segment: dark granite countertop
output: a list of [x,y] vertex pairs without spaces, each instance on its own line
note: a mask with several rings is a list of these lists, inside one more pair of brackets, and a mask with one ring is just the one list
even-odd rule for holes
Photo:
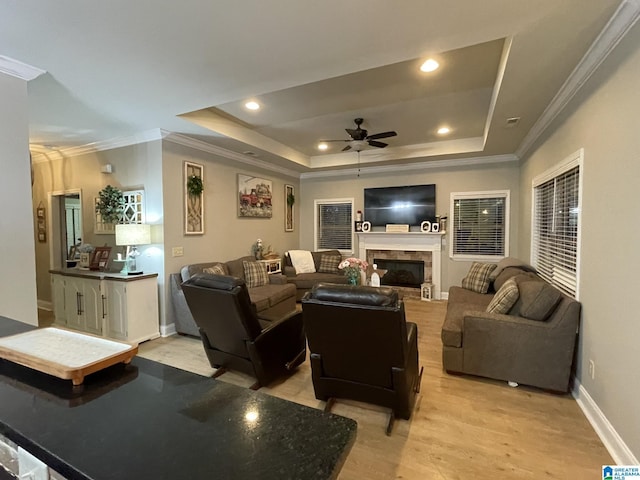
[[[27,450],[69,479],[232,479],[324,479],[336,477],[356,437],[356,423],[352,420],[136,357],[130,365],[117,365],[88,376],[81,387],[73,387],[70,381],[61,380],[0,359],[0,433]],[[0,317],[0,337],[27,331],[34,327]]]

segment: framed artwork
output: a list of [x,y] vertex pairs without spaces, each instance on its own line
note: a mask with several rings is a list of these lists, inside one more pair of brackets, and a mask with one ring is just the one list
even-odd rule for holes
[[272,181],[257,177],[242,174],[238,174],[238,217],[265,218],[272,218]]
[[37,238],[39,242],[44,243],[46,242],[46,220],[45,215],[46,217],[46,211],[44,207],[41,202],[36,210],[37,226]]
[[92,270],[103,270],[107,268],[111,251],[111,247],[104,246],[102,247],[96,247],[91,258],[89,269]]
[[199,164],[188,162],[184,162],[184,216],[185,218],[184,231],[186,235],[197,235],[204,234],[204,201],[203,197],[204,173],[204,166]]
[[285,212],[285,231],[290,232],[294,231],[294,213],[295,195],[294,186],[292,185],[285,184],[284,188]]

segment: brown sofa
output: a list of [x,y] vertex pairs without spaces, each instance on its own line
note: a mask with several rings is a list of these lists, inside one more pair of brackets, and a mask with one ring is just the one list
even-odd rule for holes
[[[225,274],[245,280],[243,261],[255,261],[254,257],[246,256],[226,262],[210,262],[187,265],[182,268],[180,274],[171,274],[170,282],[171,288],[176,330],[179,333],[191,335],[200,337],[200,333],[187,304],[181,287],[182,283],[198,273],[203,273],[204,268],[209,268],[219,264],[225,269]],[[296,310],[296,290],[295,285],[289,284],[283,274],[271,274],[268,279],[270,284],[248,288],[250,300],[255,307],[259,318],[263,320],[272,321],[278,320]]]
[[333,273],[324,273],[318,272],[321,260],[323,254],[331,254],[340,255],[339,250],[327,250],[311,252],[316,270],[316,273],[305,273],[297,274],[295,269],[292,265],[289,255],[285,254],[283,258],[283,270],[288,283],[293,284],[296,289],[296,300],[300,301],[306,292],[310,290],[316,284],[320,282],[329,283],[345,284],[348,283],[347,277],[341,272]]
[[483,294],[455,286],[450,288],[446,315],[441,334],[443,345],[443,367],[447,372],[470,374],[563,392],[568,391],[574,356],[581,306],[576,300],[565,295],[533,273],[517,267],[507,267],[495,278],[493,292],[497,291],[510,278],[514,279],[519,289],[519,298],[507,314],[488,313],[486,309],[496,293]]

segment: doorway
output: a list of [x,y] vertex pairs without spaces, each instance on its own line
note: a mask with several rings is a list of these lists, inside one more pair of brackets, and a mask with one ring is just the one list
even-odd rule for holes
[[80,190],[70,190],[62,192],[52,192],[50,195],[50,209],[52,217],[50,224],[52,226],[50,250],[50,268],[55,269],[65,268],[67,260],[74,260],[70,256],[72,253],[72,247],[79,245],[84,240],[82,223],[82,196]]

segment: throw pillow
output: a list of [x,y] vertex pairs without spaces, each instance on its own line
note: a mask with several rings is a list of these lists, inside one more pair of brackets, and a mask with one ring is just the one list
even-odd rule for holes
[[520,316],[533,320],[544,321],[549,317],[562,297],[561,292],[554,287],[543,281],[522,281],[519,285],[521,303],[519,312]]
[[248,288],[261,286],[263,285],[267,285],[269,282],[266,264],[261,262],[243,261],[244,273],[245,281]]
[[290,250],[288,253],[293,267],[295,268],[297,274],[306,273],[315,273],[316,270],[312,255],[310,251],[300,250]]
[[342,260],[342,256],[338,254],[323,254],[321,257],[320,263],[318,268],[318,272],[323,273],[339,274],[340,272],[338,266]]
[[510,277],[496,293],[488,306],[486,311],[490,313],[507,314],[519,298],[519,290],[515,279],[511,278]]
[[223,265],[221,264],[217,264],[210,267],[202,269],[204,273],[212,274],[217,275],[227,275]]
[[469,290],[479,293],[487,294],[490,283],[489,276],[492,271],[496,268],[496,264],[490,263],[484,263],[474,262],[471,267],[466,277],[462,281],[462,287]]

